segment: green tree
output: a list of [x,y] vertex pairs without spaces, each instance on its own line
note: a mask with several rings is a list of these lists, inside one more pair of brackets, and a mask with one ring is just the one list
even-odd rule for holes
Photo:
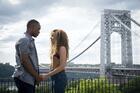
[[12,66],[8,63],[2,64],[4,63],[0,63],[0,78],[8,78],[12,76],[10,75],[12,75],[14,71],[14,67]]

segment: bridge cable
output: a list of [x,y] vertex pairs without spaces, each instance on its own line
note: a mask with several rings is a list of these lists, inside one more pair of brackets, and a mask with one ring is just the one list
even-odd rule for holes
[[77,49],[83,42],[84,41],[86,40],[91,33],[92,32],[93,32],[95,28],[98,28],[96,27],[100,24],[99,23],[98,21],[97,24],[93,26],[92,30],[79,42],[72,50],[73,51]]
[[66,62],[69,63],[80,56],[82,54],[86,51],[93,45],[100,39],[100,36],[92,43],[85,49],[80,53],[71,59]]
[[122,25],[128,30],[131,32],[132,32],[137,36],[140,38],[140,35],[130,29],[127,25],[122,22],[121,21],[120,19],[115,16],[111,15],[112,17]]
[[140,27],[140,24],[132,18],[127,16],[128,15],[123,15],[125,16],[129,19],[134,23]]

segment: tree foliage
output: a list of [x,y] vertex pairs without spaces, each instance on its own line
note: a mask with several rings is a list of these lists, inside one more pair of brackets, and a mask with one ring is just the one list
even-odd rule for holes
[[140,93],[140,77],[135,77],[137,78],[131,79],[132,78],[128,79],[128,82],[125,82],[120,85],[120,90],[124,93]]
[[2,64],[4,63],[0,63],[0,78],[10,78],[14,71],[14,67],[12,66],[8,63]]

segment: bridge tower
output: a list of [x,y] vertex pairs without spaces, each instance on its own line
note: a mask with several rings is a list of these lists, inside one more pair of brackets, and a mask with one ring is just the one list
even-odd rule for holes
[[118,20],[116,20],[113,16],[117,17],[119,20],[129,28],[131,29],[131,21],[128,17],[132,16],[130,15],[130,11],[124,10],[115,10],[105,9],[101,17],[101,39],[100,60],[100,76],[105,76],[106,69],[109,65],[110,67],[111,59],[111,51],[110,42],[111,34],[114,32],[116,32],[120,34],[121,36],[121,54],[122,58],[121,56],[122,65],[126,67],[130,67],[131,66],[133,62],[132,53],[132,46],[131,31],[129,31],[129,30],[125,28],[125,26],[121,24]]

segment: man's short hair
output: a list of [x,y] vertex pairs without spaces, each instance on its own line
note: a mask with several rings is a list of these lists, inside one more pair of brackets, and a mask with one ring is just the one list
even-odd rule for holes
[[27,28],[31,28],[30,27],[38,24],[40,23],[36,20],[34,19],[30,19],[32,20],[28,21],[27,26]]

